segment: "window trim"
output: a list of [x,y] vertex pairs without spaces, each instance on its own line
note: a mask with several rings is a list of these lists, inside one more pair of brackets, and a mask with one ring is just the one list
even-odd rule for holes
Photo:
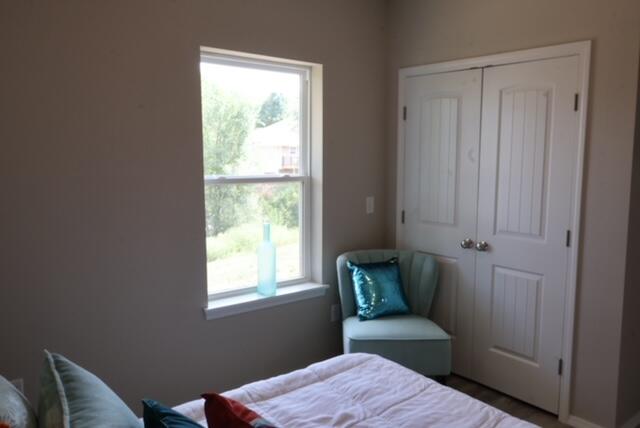
[[[313,68],[312,64],[290,60],[266,57],[252,54],[201,47],[200,52],[200,63],[206,63],[296,74],[300,76],[299,117],[300,136],[298,174],[231,175],[204,175],[204,187],[215,185],[250,184],[263,183],[284,183],[299,182],[301,195],[299,208],[300,228],[300,277],[278,282],[277,288],[310,283],[312,267],[311,258],[312,200],[311,149],[311,93]],[[256,293],[257,285],[213,293],[209,293],[208,271],[207,273],[206,292],[208,302],[246,294]]]
[[207,305],[203,309],[204,315],[206,320],[212,320],[282,305],[324,296],[330,287],[326,284],[320,284],[308,282],[278,288],[276,295],[267,297],[259,295],[255,291],[248,293],[238,294],[209,300]]

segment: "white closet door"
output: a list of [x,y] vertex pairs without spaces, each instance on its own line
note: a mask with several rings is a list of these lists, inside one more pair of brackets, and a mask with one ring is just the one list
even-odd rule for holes
[[440,280],[431,318],[452,336],[454,372],[470,376],[473,295],[475,250],[461,248],[461,240],[473,239],[476,231],[477,192],[482,72],[478,69],[454,72],[407,78],[405,82],[406,118],[405,126],[404,191],[404,224],[398,231],[399,247],[417,250],[433,254],[439,262]]
[[473,377],[483,383],[554,413],[558,411],[560,377],[558,370],[561,355],[568,254],[567,234],[571,221],[571,207],[578,146],[578,113],[574,111],[574,96],[577,91],[578,57],[561,58],[488,68],[484,71],[477,240],[489,243],[486,251],[477,251],[474,339]]

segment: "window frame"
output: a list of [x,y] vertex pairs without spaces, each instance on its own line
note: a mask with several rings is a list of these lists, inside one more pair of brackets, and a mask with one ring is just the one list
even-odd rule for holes
[[[311,199],[312,195],[311,164],[311,86],[312,66],[284,59],[267,59],[259,58],[255,55],[226,51],[222,53],[212,49],[200,49],[200,64],[206,63],[296,74],[300,76],[299,119],[300,144],[298,149],[299,155],[298,174],[229,175],[203,175],[204,190],[207,186],[218,185],[276,183],[300,183],[300,193],[299,216],[300,222],[300,277],[278,282],[277,287],[285,287],[311,282]],[[213,293],[209,293],[209,275],[207,271],[207,295],[209,300],[223,299],[256,292],[256,285]],[[199,96],[202,102],[202,89]],[[201,130],[203,124],[201,115]]]

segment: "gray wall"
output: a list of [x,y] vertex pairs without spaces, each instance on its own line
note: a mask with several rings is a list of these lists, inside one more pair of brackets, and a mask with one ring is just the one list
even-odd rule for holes
[[[192,399],[205,390],[221,390],[302,366],[340,352],[339,325],[329,323],[329,304],[336,301],[334,257],[346,249],[379,246],[384,242],[384,211],[365,216],[365,195],[375,195],[378,208],[384,206],[385,131],[385,3],[381,1],[310,0],[131,1],[88,2],[79,0],[60,2],[0,2],[0,290],[0,373],[9,378],[25,377],[27,394],[35,399],[43,347],[62,353],[103,377],[138,412],[140,399],[146,395],[171,404]],[[324,236],[322,262],[325,280],[334,287],[325,297],[209,322],[202,315],[205,284],[204,220],[199,89],[199,45],[316,62],[324,65]]]
[[388,243],[394,243],[395,208],[396,128],[397,71],[399,67],[431,63],[495,53],[589,39],[593,40],[588,130],[585,171],[574,360],[572,414],[605,426],[614,426],[616,419],[616,398],[618,394],[618,376],[629,205],[637,78],[640,19],[640,2],[633,0],[602,1],[598,0],[482,0],[396,0],[390,2],[389,87],[387,196],[389,209],[387,217]]
[[623,424],[636,414],[640,413],[640,272],[640,116],[640,71],[636,111],[636,121],[631,190],[631,203],[629,220],[627,256],[627,266],[624,296],[624,305],[622,325],[618,393],[618,425]]

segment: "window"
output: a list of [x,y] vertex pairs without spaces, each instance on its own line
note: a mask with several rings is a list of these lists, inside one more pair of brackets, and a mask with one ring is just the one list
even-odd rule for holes
[[307,282],[309,269],[310,199],[309,155],[309,90],[310,68],[285,62],[259,60],[241,56],[202,52],[200,65],[201,79],[206,236],[207,272],[208,294],[226,296],[255,289],[257,282],[257,249],[263,238],[263,223],[271,224],[271,237],[276,246],[276,276],[279,286]]

